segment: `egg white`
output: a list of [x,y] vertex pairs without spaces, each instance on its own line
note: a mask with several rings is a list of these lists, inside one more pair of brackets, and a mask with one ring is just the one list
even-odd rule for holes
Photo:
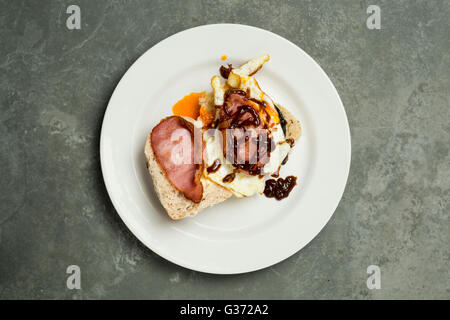
[[[234,180],[230,182],[223,182],[223,178],[229,174],[233,173],[235,168],[232,164],[226,163],[226,159],[224,158],[222,146],[222,139],[218,130],[216,130],[216,135],[212,135],[207,132],[204,133],[205,147],[205,154],[204,152],[206,166],[205,167],[204,174],[207,178],[231,191],[238,198],[251,196],[257,193],[261,193],[264,191],[265,183],[264,179],[254,176],[246,174],[236,171]],[[217,158],[221,164],[217,171],[213,173],[208,173],[207,168],[211,166]]]
[[286,158],[291,148],[289,144],[285,141],[285,137],[282,128],[280,124],[279,124],[273,128],[271,134],[269,135],[273,141],[275,145],[275,149],[271,151],[269,161],[270,162],[266,163],[263,169],[264,175],[270,175],[278,171],[278,169],[281,165],[282,161]]
[[[250,175],[240,172],[236,172],[234,165],[227,163],[223,154],[222,139],[219,131],[217,129],[214,136],[208,132],[204,132],[205,150],[204,156],[205,164],[204,176],[231,191],[237,197],[247,197],[264,191],[266,177]],[[269,161],[263,168],[264,175],[268,176],[278,171],[281,164],[289,152],[290,148],[289,144],[285,142],[284,134],[280,125],[277,125],[272,131],[271,136],[276,147],[271,151]],[[211,166],[218,159],[221,164],[218,170],[212,173],[207,173],[207,168]],[[223,182],[224,177],[235,172],[234,180],[230,182]]]

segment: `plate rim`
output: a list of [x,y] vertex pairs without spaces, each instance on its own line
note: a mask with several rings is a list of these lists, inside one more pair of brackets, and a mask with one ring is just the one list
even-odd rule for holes
[[[102,121],[99,144],[100,150],[100,165],[105,186],[109,197],[117,213],[126,226],[139,241],[146,247],[159,256],[170,262],[187,269],[210,274],[240,274],[253,272],[267,268],[277,264],[291,257],[305,247],[319,235],[331,219],[340,203],[347,187],[352,159],[351,144],[351,132],[346,111],[340,95],[328,75],[318,63],[307,53],[301,48],[289,40],[271,31],[262,28],[244,24],[226,23],[219,23],[215,24],[206,24],[182,30],[171,35],[161,40],[149,48],[138,57],[126,70],[115,87],[106,107]],[[119,206],[116,199],[112,196],[112,183],[109,176],[106,174],[105,161],[105,123],[111,115],[111,110],[110,105],[119,89],[123,84],[124,80],[131,69],[134,69],[140,60],[150,51],[164,42],[184,32],[192,32],[198,29],[220,27],[225,27],[228,26],[236,26],[255,30],[266,33],[281,40],[290,46],[304,54],[307,59],[314,64],[323,75],[337,98],[342,112],[345,118],[346,143],[348,147],[347,156],[348,160],[345,170],[345,182],[339,195],[339,199],[336,203],[329,217],[323,224],[315,235],[301,247],[296,249],[285,257],[257,267],[245,268],[231,272],[225,271],[211,270],[211,268],[195,265],[179,260],[174,256],[160,250],[157,246],[153,246],[147,243],[148,241],[144,240],[135,224],[131,223],[130,218],[119,210]]]

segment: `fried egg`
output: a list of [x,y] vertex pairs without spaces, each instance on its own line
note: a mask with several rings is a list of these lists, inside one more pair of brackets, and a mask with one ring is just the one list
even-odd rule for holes
[[[237,170],[231,163],[227,163],[223,153],[222,137],[217,129],[212,135],[209,130],[204,133],[203,138],[205,143],[204,156],[205,167],[204,172],[204,176],[216,183],[231,191],[237,197],[247,197],[264,191],[266,177],[270,176],[278,171],[283,161],[290,151],[291,147],[286,141],[285,136],[280,123],[279,115],[271,98],[261,90],[257,81],[252,75],[258,71],[264,63],[271,58],[267,55],[263,55],[249,61],[245,64],[238,68],[232,69],[226,82],[224,84],[218,76],[214,76],[211,80],[211,85],[213,89],[214,99],[214,105],[219,106],[223,105],[227,90],[232,89],[238,89],[246,92],[249,97],[258,101],[263,102],[265,106],[264,110],[270,118],[270,123],[267,128],[269,132],[269,136],[276,148],[271,150],[269,161],[263,166],[262,175],[251,175]],[[216,108],[215,121],[219,118],[220,108]],[[234,179],[226,179],[232,175]],[[220,166],[216,168],[219,162]]]

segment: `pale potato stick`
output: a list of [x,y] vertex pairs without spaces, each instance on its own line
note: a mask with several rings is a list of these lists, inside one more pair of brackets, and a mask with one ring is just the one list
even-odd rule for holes
[[211,80],[211,86],[213,90],[214,96],[214,104],[217,105],[223,105],[224,101],[225,89],[221,82],[220,77],[218,76],[214,76]]
[[235,73],[241,76],[248,76],[252,75],[258,71],[262,66],[264,63],[270,60],[270,56],[268,54],[264,54],[262,55],[250,60],[238,68],[231,70]]
[[234,73],[232,70],[229,74],[227,81],[227,83],[230,87],[234,88],[238,88],[240,85],[241,80],[239,75]]
[[235,88],[239,87],[241,81],[240,77],[245,77],[250,76],[256,73],[262,66],[266,62],[270,60],[270,57],[267,53],[250,60],[238,68],[232,70],[229,75],[227,82],[229,86]]

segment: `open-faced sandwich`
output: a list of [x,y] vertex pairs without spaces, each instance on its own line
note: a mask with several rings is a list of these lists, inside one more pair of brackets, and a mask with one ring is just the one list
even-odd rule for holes
[[175,220],[194,215],[206,208],[234,196],[239,198],[252,196],[258,193],[279,200],[286,197],[296,184],[296,177],[279,178],[280,167],[287,162],[288,155],[301,134],[301,126],[291,113],[275,102],[262,90],[253,75],[271,58],[266,54],[249,61],[238,68],[220,66],[220,76],[213,76],[211,80],[212,93],[193,93],[180,100],[173,108],[174,115],[165,118],[150,132],[145,145],[145,154],[149,171],[152,177],[156,193],[169,216]]

